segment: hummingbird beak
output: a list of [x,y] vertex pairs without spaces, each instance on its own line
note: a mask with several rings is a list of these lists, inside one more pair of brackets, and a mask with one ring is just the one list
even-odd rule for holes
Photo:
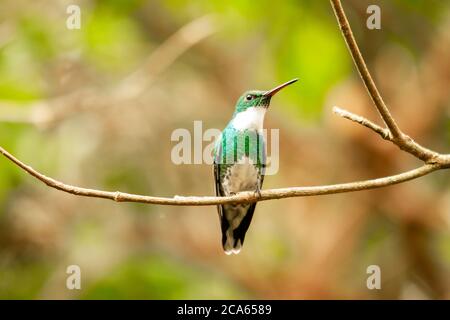
[[289,85],[298,81],[298,78],[295,78],[272,89],[264,93],[263,96],[270,97],[271,97],[277,93],[279,91]]

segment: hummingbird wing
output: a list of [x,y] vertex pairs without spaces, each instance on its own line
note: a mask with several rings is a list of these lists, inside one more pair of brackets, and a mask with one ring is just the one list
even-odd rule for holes
[[[221,189],[220,180],[220,166],[214,159],[214,163],[213,167],[214,171],[215,187],[215,192],[216,196],[223,196],[223,189]],[[222,206],[220,205],[217,206],[218,210],[219,218],[223,217],[222,216]]]
[[[223,173],[220,171],[225,170],[226,165],[221,164],[220,160],[222,156],[222,144],[220,139],[219,142],[216,146],[216,156],[214,159],[214,164],[213,166],[214,170],[215,190],[216,196],[226,196],[222,184],[222,179]],[[222,244],[224,251],[228,254],[232,252],[229,248],[226,248],[226,244],[228,236],[227,231],[229,228],[230,224],[226,216],[227,208],[230,205],[217,205],[217,210],[221,226],[222,240]],[[248,226],[250,223],[248,221]]]
[[[220,161],[222,153],[222,146],[221,139],[219,139],[219,141],[216,145],[216,147],[213,167],[214,169],[215,191],[216,196],[224,196],[224,192],[222,187],[221,184],[221,180],[220,175],[221,177],[220,166]],[[217,208],[219,217],[222,222],[223,218],[223,206],[218,204]]]

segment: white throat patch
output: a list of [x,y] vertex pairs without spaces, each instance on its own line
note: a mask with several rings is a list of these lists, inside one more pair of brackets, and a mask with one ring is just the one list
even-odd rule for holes
[[237,130],[247,130],[254,129],[252,130],[262,131],[263,127],[264,117],[266,112],[266,108],[262,107],[251,107],[246,110],[237,114],[230,123]]

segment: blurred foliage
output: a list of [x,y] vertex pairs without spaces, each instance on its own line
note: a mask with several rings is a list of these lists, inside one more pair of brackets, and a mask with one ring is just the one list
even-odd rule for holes
[[38,297],[37,295],[45,283],[45,279],[50,276],[51,268],[47,265],[35,262],[33,263],[22,264],[11,266],[1,266],[0,269],[1,275],[0,290],[2,299],[29,299]]
[[84,294],[79,298],[88,299],[141,299],[144,297],[147,299],[197,299],[201,298],[206,299],[241,299],[249,297],[237,288],[232,286],[226,279],[217,275],[211,275],[211,273],[194,266],[186,267],[186,264],[180,261],[173,261],[166,257],[160,257],[156,256],[147,258],[141,257],[124,262],[124,264],[114,271],[104,280],[100,280]]
[[89,64],[110,72],[115,69],[122,70],[128,70],[132,67],[135,67],[136,61],[141,59],[143,55],[144,37],[134,22],[118,8],[113,9],[108,6],[103,5],[90,12],[90,16],[86,18],[86,27],[82,29],[83,35],[82,43],[84,44],[83,53],[86,54],[86,59]]
[[[355,71],[328,1],[211,1],[77,0],[82,9],[82,30],[68,30],[65,26],[67,1],[32,1],[4,0],[0,4],[0,145],[46,174],[66,182],[89,187],[154,195],[213,194],[210,166],[175,166],[169,161],[172,129],[181,127],[192,128],[193,120],[203,119],[205,128],[226,125],[237,95],[250,88],[268,88],[297,76],[300,82],[276,98],[267,118],[268,126],[281,128],[280,174],[266,178],[266,188],[316,184],[380,176],[415,165],[368,132],[328,118],[331,105],[338,104],[377,120],[369,101]],[[100,200],[73,198],[42,186],[4,159],[0,159],[0,298],[72,298],[93,299],[116,298],[185,299],[208,298],[362,298],[449,297],[450,239],[450,186],[447,172],[386,190],[311,199],[293,199],[259,204],[242,253],[237,257],[224,257],[220,247],[220,231],[214,207],[180,208],[108,203]],[[450,44],[448,36],[450,9],[448,0],[343,1],[357,39],[383,94],[407,132],[440,151],[450,150],[449,96]],[[134,84],[119,98],[122,81],[145,65],[146,61],[170,36],[187,23],[212,13],[219,29],[215,34],[189,49],[151,82]],[[382,266],[384,292],[370,292],[365,288],[366,266],[374,263]],[[83,269],[83,291],[65,290],[65,267],[77,263]],[[370,3],[382,6],[382,31],[372,31],[365,29],[366,9]],[[141,85],[145,89],[135,96],[128,94]],[[45,118],[55,114],[63,117]]]

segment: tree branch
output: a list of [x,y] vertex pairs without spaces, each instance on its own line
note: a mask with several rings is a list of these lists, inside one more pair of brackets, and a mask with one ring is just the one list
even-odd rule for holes
[[362,125],[370,129],[379,134],[382,138],[387,140],[392,141],[392,135],[391,135],[389,130],[381,127],[367,119],[361,116],[352,113],[348,111],[335,106],[334,108],[333,106],[333,112],[338,115],[344,118],[352,121]]
[[0,151],[3,155],[25,171],[48,186],[61,191],[75,195],[113,200],[119,202],[135,202],[151,204],[183,206],[202,206],[232,203],[247,203],[268,200],[296,197],[314,196],[358,191],[378,188],[396,184],[414,179],[425,175],[441,168],[441,164],[426,164],[416,169],[392,176],[370,180],[322,186],[296,187],[262,190],[260,196],[254,192],[243,192],[233,196],[225,197],[203,196],[189,196],[159,197],[130,194],[117,191],[115,192],[83,188],[66,184],[44,175],[25,164],[0,147]]
[[330,0],[333,8],[346,43],[360,75],[381,117],[386,124],[394,138],[399,138],[402,134],[398,126],[389,111],[376,86],[374,81],[371,76],[355,39],[347,18],[342,6],[340,0]]
[[340,0],[330,0],[330,2],[335,14],[343,36],[354,62],[356,67],[369,94],[382,119],[385,123],[389,131],[392,138],[390,140],[402,150],[407,152],[427,163],[435,163],[437,158],[448,158],[448,156],[441,155],[420,145],[407,135],[401,131],[383,100],[368,69],[366,64],[357,44]]
[[341,4],[339,0],[330,0],[333,7],[346,42],[363,81],[376,107],[388,128],[383,128],[363,117],[351,113],[345,110],[335,107],[334,112],[340,116],[360,124],[374,131],[400,148],[425,162],[421,167],[399,174],[376,179],[331,185],[303,187],[297,187],[263,190],[259,196],[256,192],[243,192],[233,196],[225,197],[201,196],[203,197],[190,196],[160,197],[148,196],[83,188],[66,184],[46,176],[20,161],[0,146],[0,153],[2,154],[16,165],[40,181],[52,188],[75,195],[113,200],[119,202],[134,202],[164,205],[189,206],[197,206],[214,205],[230,203],[246,203],[284,198],[323,195],[374,189],[397,184],[421,177],[437,170],[450,168],[450,155],[434,152],[418,144],[400,130],[383,101],[368,70],[354,38]]

